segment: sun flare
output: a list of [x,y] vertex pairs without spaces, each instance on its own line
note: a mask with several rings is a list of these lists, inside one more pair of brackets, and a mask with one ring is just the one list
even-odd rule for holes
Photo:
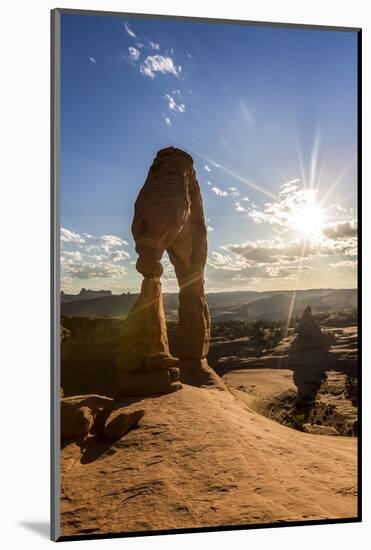
[[300,236],[310,240],[317,240],[324,236],[322,231],[325,221],[324,217],[324,212],[316,200],[316,195],[311,190],[303,191],[303,199],[292,214],[290,215],[289,224],[292,230],[296,231]]

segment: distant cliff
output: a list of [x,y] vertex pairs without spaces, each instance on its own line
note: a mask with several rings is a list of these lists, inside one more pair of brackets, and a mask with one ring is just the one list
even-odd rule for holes
[[[288,311],[293,305],[293,316],[301,315],[305,306],[309,304],[316,314],[348,311],[357,309],[357,289],[315,289],[313,290],[298,290],[294,296],[292,291],[275,291],[259,292],[247,291],[212,293],[207,295],[210,310],[213,321],[239,320],[243,321],[262,320],[281,320],[287,318]],[[114,295],[109,291],[88,291],[83,289],[78,295],[71,295],[61,294],[61,311],[62,315],[86,317],[125,317],[139,295],[130,293],[119,295]],[[167,320],[177,320],[178,297],[176,293],[171,294],[164,294],[164,302]]]

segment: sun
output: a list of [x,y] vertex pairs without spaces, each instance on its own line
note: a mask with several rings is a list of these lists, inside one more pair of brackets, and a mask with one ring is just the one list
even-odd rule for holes
[[305,190],[302,194],[302,199],[291,212],[288,222],[291,229],[296,232],[299,236],[308,240],[315,241],[320,239],[323,237],[324,217],[324,212],[316,200],[316,194],[311,190]]

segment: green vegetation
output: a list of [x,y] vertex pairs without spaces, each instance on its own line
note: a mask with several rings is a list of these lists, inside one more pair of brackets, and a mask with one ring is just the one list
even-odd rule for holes
[[345,387],[344,396],[347,398],[351,400],[353,406],[356,407],[358,406],[358,380],[356,376],[352,375],[347,375],[345,383]]

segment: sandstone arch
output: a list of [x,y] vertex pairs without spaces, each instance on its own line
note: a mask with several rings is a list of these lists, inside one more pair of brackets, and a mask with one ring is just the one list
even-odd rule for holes
[[[200,190],[194,170],[192,157],[180,149],[169,147],[158,152],[136,201],[132,230],[138,256],[136,268],[144,276],[140,296],[127,317],[120,341],[117,366],[119,380],[118,395],[147,395],[174,391],[181,388],[180,380],[188,382],[196,376],[203,383],[212,375],[206,359],[209,348],[210,334],[210,317],[204,291],[204,270],[207,257],[207,233]],[[163,272],[161,260],[166,250],[174,267],[179,286],[179,320],[177,329],[176,358],[170,356],[160,279]]]

